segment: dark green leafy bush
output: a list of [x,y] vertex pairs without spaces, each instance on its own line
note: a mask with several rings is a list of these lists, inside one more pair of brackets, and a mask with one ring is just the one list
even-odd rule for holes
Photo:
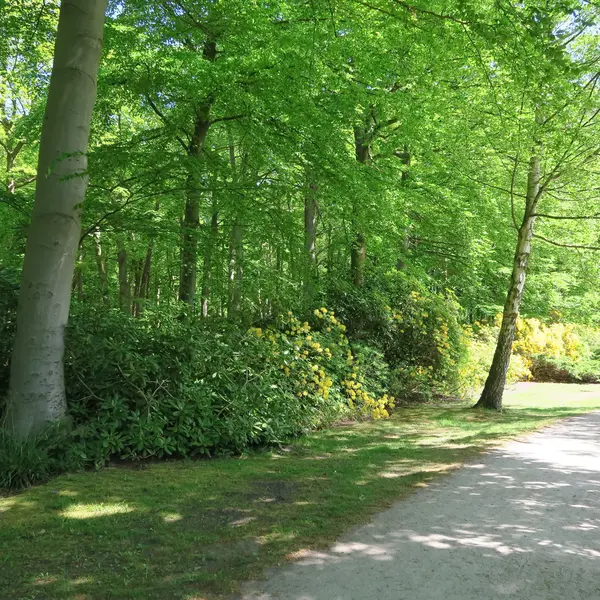
[[65,426],[60,424],[50,426],[38,433],[23,440],[17,439],[5,430],[0,429],[0,489],[19,489],[43,482],[60,473],[79,468],[83,465],[82,457],[77,448],[73,445],[69,431]]
[[461,367],[466,359],[466,346],[460,321],[460,306],[449,291],[443,294],[430,291],[418,280],[403,272],[397,271],[371,281],[362,289],[341,282],[329,289],[329,302],[348,325],[350,341],[363,343],[380,351],[390,368],[390,391],[393,396],[400,399],[414,398],[429,398],[433,393],[455,394],[459,387],[459,375]]
[[536,356],[532,359],[532,363],[530,368],[533,380],[539,382],[574,383],[600,383],[600,360],[591,358],[587,358],[577,360],[567,357]]
[[75,435],[89,460],[97,464],[112,456],[128,458],[202,455],[226,451],[239,451],[251,445],[275,442],[320,425],[328,419],[327,411],[313,395],[297,397],[293,380],[284,377],[279,363],[272,360],[272,349],[264,339],[225,322],[188,322],[149,316],[136,321],[115,312],[75,315],[70,333],[66,366],[67,391],[71,413],[76,426]]

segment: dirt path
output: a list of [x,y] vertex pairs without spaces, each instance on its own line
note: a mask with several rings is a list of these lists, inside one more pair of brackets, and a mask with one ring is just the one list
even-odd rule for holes
[[244,600],[470,600],[509,598],[521,600],[600,600],[600,412],[581,417],[573,418],[509,444],[484,456],[480,462],[471,464],[419,491],[377,516],[373,522],[352,532],[325,553],[312,553],[286,568],[273,572],[271,580],[245,592]]

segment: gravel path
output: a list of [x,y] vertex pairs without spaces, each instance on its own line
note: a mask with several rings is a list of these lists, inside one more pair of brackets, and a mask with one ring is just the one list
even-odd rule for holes
[[326,553],[311,553],[290,566],[273,572],[270,580],[246,591],[244,600],[483,600],[506,598],[529,600],[600,600],[600,412],[570,419],[484,455],[481,462],[469,464],[412,495],[376,517],[373,522],[354,531],[338,542]]

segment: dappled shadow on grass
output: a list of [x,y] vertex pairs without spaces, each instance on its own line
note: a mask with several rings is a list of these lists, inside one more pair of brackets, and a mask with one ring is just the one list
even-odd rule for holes
[[393,419],[338,428],[308,436],[276,452],[258,452],[242,458],[195,462],[187,461],[153,464],[142,470],[111,468],[102,471],[64,476],[50,483],[9,498],[0,499],[0,597],[97,599],[108,597],[150,599],[201,598],[232,592],[240,582],[260,575],[261,570],[307,548],[323,548],[353,526],[386,507],[410,489],[450,470],[499,438],[546,423],[549,417],[566,416],[563,412],[513,409],[505,414],[484,417],[464,406],[403,409]]

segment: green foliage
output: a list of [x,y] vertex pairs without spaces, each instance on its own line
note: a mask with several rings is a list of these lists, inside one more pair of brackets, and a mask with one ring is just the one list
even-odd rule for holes
[[[511,362],[507,378],[509,383],[532,380],[537,382],[594,383],[600,381],[600,331],[590,326],[552,322],[544,323],[535,318],[518,318],[517,327]],[[461,372],[461,393],[466,396],[474,396],[484,384],[492,359],[500,323],[501,315],[497,315],[494,323],[489,324],[477,322],[472,326],[465,327],[465,335],[468,341],[468,360]]]
[[2,414],[2,402],[4,397],[8,390],[10,366],[10,355],[16,326],[17,290],[17,286],[13,279],[0,268],[0,418]]
[[27,487],[47,480],[63,472],[76,470],[82,466],[83,462],[77,450],[73,445],[67,424],[52,424],[36,434],[23,439],[17,439],[4,429],[0,429],[0,490],[15,490]]
[[[185,320],[146,312],[143,318],[135,320],[117,311],[102,312],[80,307],[72,317],[66,361],[67,394],[70,413],[74,421],[73,440],[86,462],[101,466],[109,457],[136,458],[209,455],[226,452],[238,452],[252,445],[278,443],[292,436],[318,428],[346,415],[385,417],[391,400],[387,398],[387,365],[378,351],[362,346],[356,348],[356,361],[344,332],[345,328],[332,313],[320,308],[312,319],[314,328],[290,314],[269,329],[253,328],[244,333],[237,325],[224,321]],[[346,383],[355,378],[352,391]]]
[[282,376],[281,368],[271,360],[271,350],[262,338],[242,332],[232,324],[185,321],[148,314],[138,322],[117,312],[107,314],[77,315],[69,338],[69,355],[67,361],[68,395],[71,413],[75,420],[75,433],[88,459],[100,465],[109,457],[135,458],[202,455],[228,451],[239,451],[250,445],[276,442],[318,425],[323,417],[313,399],[296,398],[292,383]]
[[449,289],[445,294],[435,293],[426,288],[420,280],[401,272],[394,271],[368,283],[365,288],[358,288],[340,283],[329,291],[329,301],[349,324],[348,332],[351,339],[379,349],[390,368],[390,394],[399,399],[429,398],[433,394],[455,394],[458,388],[459,372],[466,358],[466,349],[462,331],[460,306]]

